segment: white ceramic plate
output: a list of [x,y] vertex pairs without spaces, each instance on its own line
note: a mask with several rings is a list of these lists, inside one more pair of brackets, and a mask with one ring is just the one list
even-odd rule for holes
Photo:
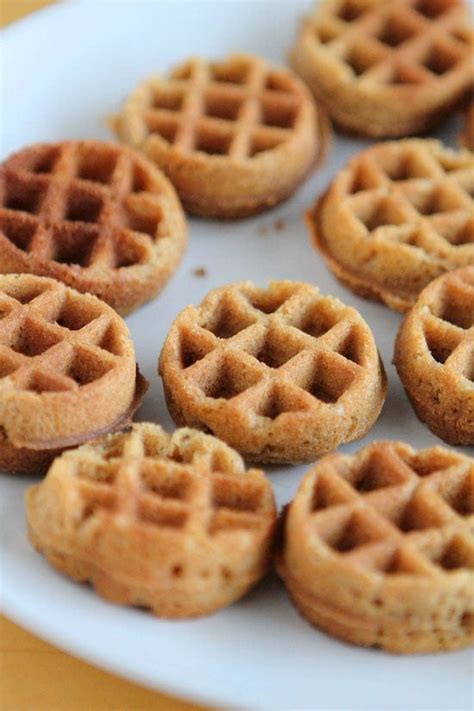
[[[76,585],[58,574],[28,545],[22,503],[30,479],[1,476],[1,592],[5,613],[22,625],[75,655],[140,683],[198,701],[230,707],[282,709],[469,709],[472,702],[470,675],[473,660],[469,651],[404,658],[345,645],[314,630],[296,614],[276,578],[266,582],[237,604],[208,618],[190,622],[164,622],[137,610],[121,608],[103,602],[88,587]],[[192,53],[218,57],[239,49],[259,52],[271,60],[283,63],[300,17],[309,2],[88,2],[65,3],[39,13],[4,31],[1,101],[1,155],[32,142],[84,137],[110,138],[102,118],[115,110],[139,79],[156,70],[163,70]],[[156,360],[171,320],[187,303],[198,303],[211,287],[246,278],[264,285],[270,277],[309,281],[359,309],[372,328],[390,377],[388,399],[379,421],[363,442],[341,448],[347,453],[376,438],[401,438],[418,447],[441,443],[414,417],[391,363],[394,334],[401,317],[382,306],[359,299],[337,283],[310,245],[301,214],[341,165],[365,143],[336,138],[324,170],[313,175],[290,201],[259,217],[230,223],[190,220],[190,248],[179,271],[162,296],[127,319],[136,343],[138,362],[152,385],[138,417],[172,427],[156,372]],[[290,499],[306,467],[272,468],[270,475],[281,505]],[[456,127],[453,123],[439,135],[453,144]],[[193,275],[194,268],[204,266],[208,274],[202,279]],[[277,229],[274,222],[282,217],[285,228]]]

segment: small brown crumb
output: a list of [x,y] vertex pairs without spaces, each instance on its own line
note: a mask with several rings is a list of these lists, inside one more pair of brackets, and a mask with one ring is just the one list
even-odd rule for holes
[[198,267],[193,270],[193,275],[199,278],[205,277],[207,274],[207,269],[204,267]]
[[285,220],[282,218],[278,218],[274,223],[274,229],[278,231],[285,229],[286,225]]
[[257,231],[260,236],[264,236],[264,235],[268,234],[268,226],[265,224],[263,223],[258,225]]

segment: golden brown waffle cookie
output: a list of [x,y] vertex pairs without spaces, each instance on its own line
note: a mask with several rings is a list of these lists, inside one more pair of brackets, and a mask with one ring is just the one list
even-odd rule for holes
[[42,483],[29,489],[26,504],[31,541],[56,568],[78,581],[90,581],[101,596],[112,601],[149,607],[157,616],[174,618],[193,617],[210,613],[237,600],[263,576],[269,566],[276,518],[275,504],[270,483],[260,470],[245,470],[241,457],[217,439],[189,429],[181,429],[170,435],[154,424],[136,424],[131,428],[65,454],[56,459]]
[[113,128],[122,140],[140,150],[166,172],[176,188],[187,210],[198,215],[226,218],[241,217],[268,208],[289,196],[311,168],[323,150],[328,137],[327,121],[316,108],[304,84],[290,70],[271,67],[264,60],[252,55],[236,54],[221,62],[211,62],[196,58],[190,59],[163,78],[156,76],[141,84],[128,99],[120,115],[112,120]]
[[55,278],[80,291],[94,293],[122,313],[127,313],[156,295],[164,286],[177,267],[186,245],[186,224],[180,203],[172,186],[163,174],[136,152],[123,146],[95,141],[70,141],[56,144],[34,144],[10,156],[0,167],[0,271],[4,273],[31,273]]
[[317,288],[307,284],[280,280],[261,290],[248,281],[213,289],[198,308],[191,306],[180,312],[171,328],[161,354],[159,367],[170,412],[177,425],[184,424],[209,431],[230,444],[251,461],[290,463],[314,460],[317,456],[364,435],[372,426],[380,413],[386,394],[386,378],[371,331],[358,312],[330,296],[322,296]]
[[459,139],[460,144],[469,150],[474,152],[474,99],[471,99],[469,104],[465,111],[464,123],[464,127]]
[[336,177],[308,215],[308,223],[316,245],[338,279],[359,295],[381,300],[393,309],[405,311],[414,303],[420,291],[431,281],[442,273],[460,267],[474,264],[474,156],[468,151],[453,151],[432,140],[408,139],[379,144],[357,154]]
[[303,23],[290,57],[293,68],[308,84],[316,97],[321,101],[340,128],[351,133],[375,137],[403,137],[428,130],[450,110],[461,102],[474,80],[472,61],[473,33],[468,24],[468,14],[463,0],[327,0],[317,4],[313,14]]
[[325,457],[305,476],[283,519],[282,543],[278,558],[278,569],[297,608],[311,623],[332,635],[359,645],[378,646],[393,652],[408,653],[453,649],[474,643],[474,538],[473,534],[474,492],[474,463],[472,458],[438,447],[417,451],[400,442],[378,442],[363,448],[353,457],[336,453]]
[[431,283],[420,295],[415,305],[400,326],[395,346],[394,361],[401,380],[418,416],[437,435],[450,444],[474,445],[474,266],[450,272]]
[[121,427],[129,421],[144,391],[143,379],[137,375],[134,348],[125,323],[113,309],[92,295],[81,294],[52,279],[28,275],[0,275],[0,470],[16,471],[34,471],[45,466],[58,451]]

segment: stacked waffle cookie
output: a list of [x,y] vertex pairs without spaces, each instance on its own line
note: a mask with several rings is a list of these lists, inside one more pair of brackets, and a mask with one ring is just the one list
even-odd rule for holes
[[287,463],[310,461],[343,443],[363,436],[371,427],[380,413],[386,394],[385,373],[370,329],[357,311],[341,303],[338,299],[321,295],[318,289],[308,284],[285,281],[271,282],[267,289],[256,288],[251,282],[233,284],[212,291],[198,308],[189,307],[180,313],[171,328],[161,354],[159,366],[170,412],[178,425],[185,424],[212,432],[253,461]]
[[472,195],[474,184],[474,155],[468,151],[453,151],[432,140],[407,139],[402,141],[378,144],[357,154],[336,177],[308,215],[308,223],[315,243],[336,276],[358,294],[366,297],[380,299],[392,308],[404,311],[413,305],[420,291],[437,276],[458,267],[474,265],[474,206]]
[[437,279],[426,287],[400,327],[396,340],[394,361],[403,384],[418,416],[425,421],[433,432],[450,444],[474,445],[474,266],[451,272]]
[[172,436],[153,424],[140,424],[68,453],[55,460],[45,480],[28,491],[27,514],[31,541],[57,569],[79,581],[90,581],[102,596],[112,601],[149,607],[157,616],[175,618],[194,617],[209,613],[238,599],[263,576],[269,567],[276,513],[271,487],[261,471],[245,470],[243,461],[234,451],[213,437],[187,429],[177,430]]
[[462,0],[326,0],[317,4],[314,12],[303,24],[291,53],[292,67],[308,84],[317,98],[321,101],[339,127],[348,132],[374,137],[402,137],[426,131],[463,100],[472,85],[472,51],[473,33],[468,24],[468,10]]
[[153,165],[128,148],[97,141],[71,141],[55,144],[37,144],[25,148],[7,159],[0,167],[0,273],[18,272],[53,277],[80,291],[94,293],[122,313],[127,313],[154,296],[161,290],[178,265],[186,245],[186,227],[181,207],[171,184]]
[[278,567],[297,608],[311,623],[337,637],[361,645],[376,645],[393,652],[424,652],[463,647],[474,642],[474,544],[472,534],[472,519],[474,511],[474,462],[468,457],[437,447],[416,452],[404,443],[381,442],[369,445],[353,456],[334,454],[326,456],[305,476],[284,517]]
[[328,130],[324,115],[313,103],[304,84],[289,70],[276,68],[254,55],[238,54],[217,63],[193,57],[178,67],[167,77],[156,76],[140,85],[126,102],[121,113],[111,122],[120,139],[141,151],[167,173],[189,212],[204,216],[227,218],[242,217],[270,207],[289,196],[311,168],[325,148]]
[[60,451],[126,425],[138,406],[146,386],[137,369],[133,344],[125,324],[112,308],[92,295],[81,294],[54,280],[25,274],[0,276],[0,469],[14,472],[37,471],[46,466]]

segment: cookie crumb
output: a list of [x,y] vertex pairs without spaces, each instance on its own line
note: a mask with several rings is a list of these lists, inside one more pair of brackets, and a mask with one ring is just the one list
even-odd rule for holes
[[286,223],[284,219],[283,218],[279,218],[275,220],[274,225],[274,229],[278,231],[285,229],[286,225]]
[[265,224],[260,224],[257,229],[258,234],[261,236],[268,234],[268,226]]
[[207,274],[207,269],[204,267],[198,267],[193,270],[193,275],[199,278],[205,277]]

